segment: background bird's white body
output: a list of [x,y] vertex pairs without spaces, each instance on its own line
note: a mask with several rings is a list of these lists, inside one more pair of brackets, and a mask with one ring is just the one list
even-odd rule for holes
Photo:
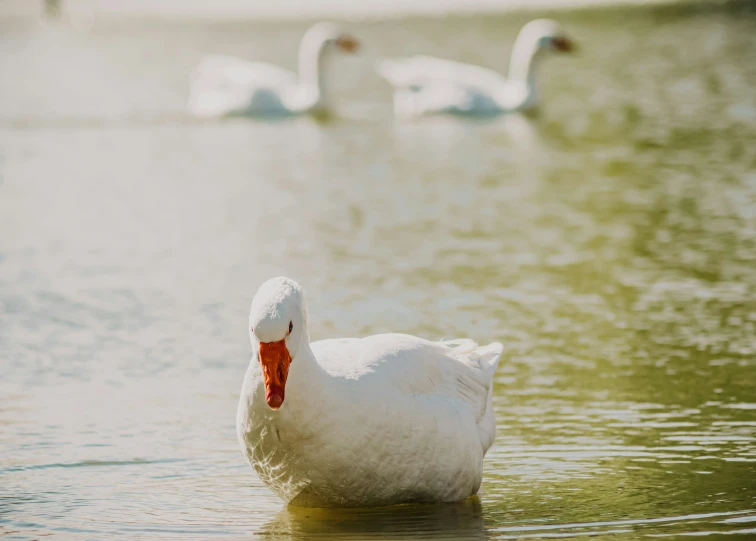
[[415,116],[438,113],[474,115],[487,115],[527,108],[527,86],[517,81],[509,81],[503,76],[492,70],[478,66],[427,56],[418,56],[410,58],[395,60],[385,60],[378,65],[378,72],[394,86],[394,105],[395,113],[400,116]]
[[291,114],[294,105],[288,103],[288,95],[296,89],[297,77],[294,73],[270,64],[247,61],[229,56],[211,55],[204,58],[194,71],[188,107],[191,114],[197,117],[215,117],[233,114],[242,114],[256,112],[260,114]]
[[540,19],[529,22],[522,28],[513,47],[507,77],[485,67],[426,56],[418,56],[402,59],[389,59],[381,61],[376,68],[378,73],[394,87],[394,107],[396,115],[409,117],[432,114],[488,115],[527,110],[537,105],[537,66],[542,51],[552,48],[553,38],[560,36],[560,28],[554,21]]
[[456,502],[478,492],[481,482],[483,457],[494,441],[495,420],[491,402],[494,373],[503,347],[497,342],[481,348],[471,340],[433,342],[404,334],[384,334],[361,339],[324,340],[310,344],[305,333],[291,364],[284,404],[276,411],[267,406],[261,370],[256,354],[252,359],[243,384],[237,418],[237,433],[246,456],[263,481],[287,503],[312,507],[366,507],[408,502]]
[[209,55],[201,61],[192,74],[188,110],[191,115],[201,118],[212,118],[233,115],[286,116],[312,112],[325,108],[326,90],[323,80],[324,63],[330,44],[337,43],[341,34],[337,27],[329,23],[318,23],[310,28],[302,39],[299,49],[299,69],[297,73],[264,62],[252,62],[224,55]]

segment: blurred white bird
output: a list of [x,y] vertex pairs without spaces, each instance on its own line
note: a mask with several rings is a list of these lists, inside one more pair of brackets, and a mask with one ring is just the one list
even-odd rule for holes
[[188,106],[190,115],[202,118],[213,118],[231,115],[285,116],[321,111],[326,108],[326,88],[323,79],[323,63],[332,46],[348,53],[354,52],[359,46],[355,38],[343,32],[334,24],[322,22],[312,26],[303,37],[299,49],[299,70],[298,74],[268,63],[250,62],[234,57],[215,55],[204,58],[193,72]]
[[419,56],[403,59],[387,59],[378,63],[375,70],[394,87],[394,109],[397,116],[411,117],[429,114],[490,115],[530,109],[537,104],[537,82],[536,78],[538,61],[543,51],[571,52],[575,45],[564,33],[556,21],[545,19],[538,19],[529,22],[522,28],[514,44],[510,61],[508,77],[484,67],[431,57]]

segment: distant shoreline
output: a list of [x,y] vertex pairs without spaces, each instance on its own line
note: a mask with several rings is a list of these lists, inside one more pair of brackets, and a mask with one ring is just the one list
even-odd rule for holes
[[[598,7],[622,7],[652,5],[716,4],[721,2],[702,0],[464,0],[393,0],[367,1],[341,0],[280,0],[274,3],[261,3],[251,4],[242,0],[219,0],[209,3],[204,0],[186,0],[179,2],[168,0],[132,0],[125,2],[110,0],[60,0],[62,15],[93,17],[100,19],[136,19],[228,21],[233,20],[291,20],[327,17],[338,19],[381,19],[417,16],[432,16],[490,14],[529,11],[551,11]],[[0,20],[6,18],[44,16],[45,4],[43,0],[7,0],[0,4]]]

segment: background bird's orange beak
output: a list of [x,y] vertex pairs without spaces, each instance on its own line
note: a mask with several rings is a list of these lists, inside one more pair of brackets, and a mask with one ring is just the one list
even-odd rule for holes
[[285,386],[288,374],[290,364],[292,360],[285,343],[285,339],[275,342],[263,343],[259,342],[259,359],[261,364],[264,380],[266,394],[265,395],[266,402],[271,409],[276,410],[281,407],[285,397]]
[[577,48],[576,43],[570,39],[566,37],[556,37],[552,39],[552,41],[554,46],[557,51],[562,52],[575,52]]
[[349,53],[353,53],[359,49],[359,43],[357,39],[349,35],[343,35],[337,39],[335,43],[339,48],[345,52]]

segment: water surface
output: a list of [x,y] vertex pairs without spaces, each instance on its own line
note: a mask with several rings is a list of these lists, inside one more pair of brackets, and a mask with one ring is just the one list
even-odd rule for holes
[[[192,122],[183,115],[189,69],[205,53],[226,53],[293,66],[298,39],[308,23],[105,21],[89,28],[16,19],[0,22],[0,356],[0,533],[10,538],[137,539],[261,537],[519,539],[610,537],[627,539],[690,534],[747,538],[756,535],[756,14],[745,3],[719,7],[642,8],[557,14],[582,47],[575,58],[551,58],[544,67],[543,108],[537,118],[507,117],[486,123],[437,118],[410,124],[392,121],[388,91],[370,71],[377,56],[430,53],[504,69],[515,32],[530,14],[409,19],[351,25],[366,44],[359,58],[342,58],[330,68],[336,114],[325,120]],[[249,303],[260,281],[278,273],[298,279],[307,290],[313,339],[401,330],[434,339],[462,336],[507,345],[496,379],[497,442],[486,458],[484,484],[479,498],[452,505],[350,511],[286,510],[247,466],[236,441],[234,423],[238,393],[250,354],[246,325]]]

